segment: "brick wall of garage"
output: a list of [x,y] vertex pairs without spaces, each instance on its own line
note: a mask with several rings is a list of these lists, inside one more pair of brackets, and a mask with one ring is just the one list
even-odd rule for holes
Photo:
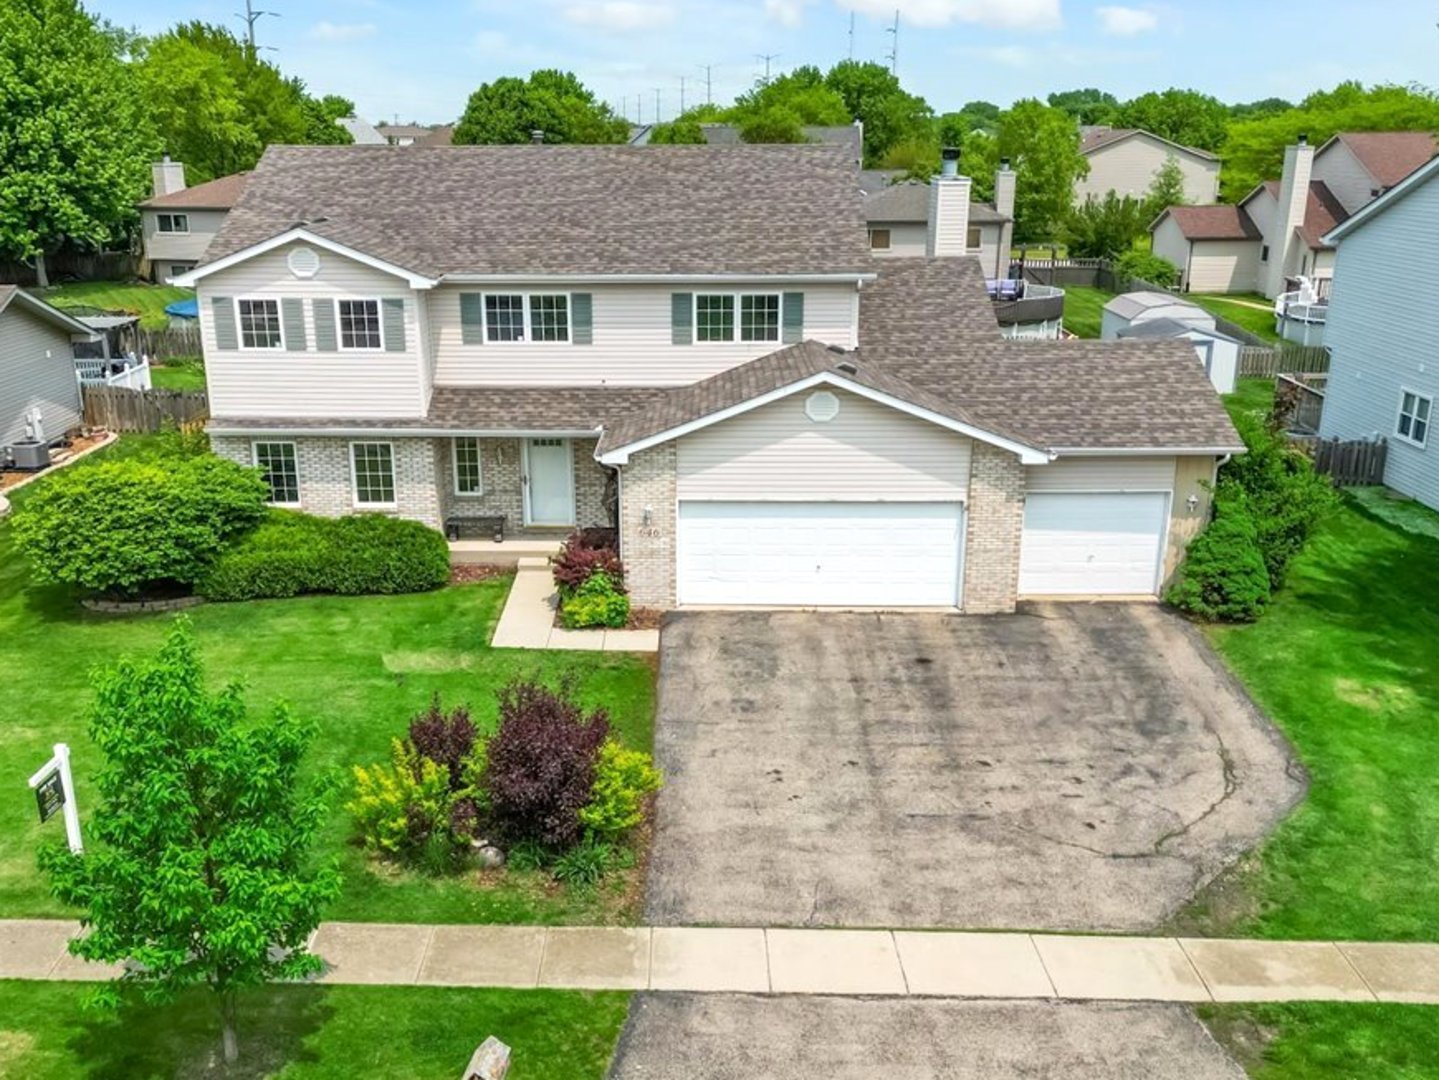
[[1020,548],[1024,511],[1024,471],[1017,455],[977,441],[973,445],[968,503],[966,510],[966,546],[964,564],[963,608],[966,613],[983,614],[1013,611],[1016,603]]
[[[633,603],[644,606],[668,608],[676,604],[676,540],[677,536],[676,443],[670,442],[636,453],[621,470],[620,529],[621,556],[625,565],[627,583]],[[648,524],[643,520],[646,508],[650,510],[651,518]]]

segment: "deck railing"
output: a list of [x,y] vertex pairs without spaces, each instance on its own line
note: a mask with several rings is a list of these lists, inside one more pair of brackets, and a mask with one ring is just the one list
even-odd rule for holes
[[118,361],[99,358],[78,358],[74,361],[78,380],[84,386],[107,386],[135,390],[150,390],[152,385],[149,360],[133,361]]

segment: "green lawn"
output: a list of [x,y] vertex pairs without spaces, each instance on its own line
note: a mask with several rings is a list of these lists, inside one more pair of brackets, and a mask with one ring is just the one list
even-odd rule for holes
[[[1278,344],[1281,339],[1275,329],[1275,319],[1272,308],[1272,302],[1251,295],[1236,296],[1190,293],[1184,297],[1215,315],[1233,322],[1268,342]],[[1265,305],[1263,309],[1250,306],[1256,303]]]
[[[438,690],[447,704],[469,704],[479,724],[494,724],[494,688],[518,677],[571,678],[584,704],[608,708],[617,735],[636,748],[652,746],[654,671],[646,658],[615,654],[489,650],[487,643],[512,579],[506,578],[424,594],[390,597],[317,597],[202,606],[190,612],[213,682],[243,679],[251,708],[263,709],[282,699],[322,726],[313,754],[316,766],[348,772],[350,765],[389,759],[389,743]],[[98,763],[85,733],[91,665],[157,648],[170,621],[168,616],[99,616],[86,613],[59,590],[35,586],[13,549],[9,526],[0,523],[0,633],[8,643],[0,688],[0,917],[61,915],[35,868],[35,849],[42,839],[59,840],[58,820],[39,827],[25,779],[48,757],[52,743],[66,740],[74,750],[82,815],[92,794],[87,779]],[[505,874],[502,885],[480,889],[469,877],[435,879],[376,871],[350,842],[347,818],[338,804],[322,840],[326,850],[342,855],[344,893],[327,915],[336,919],[427,922],[632,922],[639,899],[620,877],[592,892],[560,890],[543,874]],[[90,459],[143,452],[147,440],[129,437]]]
[[46,302],[61,308],[79,305],[91,306],[113,311],[122,311],[140,315],[144,327],[156,329],[162,328],[168,324],[169,318],[164,311],[165,306],[176,301],[193,297],[193,290],[173,286],[153,285],[140,282],[111,282],[98,281],[65,284],[45,290],[39,294]]
[[194,361],[170,360],[162,366],[151,365],[151,384],[158,389],[185,391],[206,390],[205,370],[202,364]]
[[1097,288],[1078,286],[1065,286],[1064,327],[1079,337],[1096,339],[1100,337],[1103,306],[1116,294]]
[[1203,1005],[1196,1010],[1217,1038],[1245,1067],[1254,1080],[1439,1080],[1439,1019],[1433,1006],[1380,1004],[1315,1003],[1247,1005]]
[[171,1080],[175,1078],[322,1080],[381,1077],[403,1080],[451,1080],[460,1074],[477,1045],[490,1033],[513,1047],[511,1080],[603,1080],[626,1014],[629,994],[531,990],[289,986],[268,988],[242,999],[239,1021],[240,1061],[230,1070],[218,1062],[218,1026],[212,1005],[203,992],[192,993],[171,1007],[129,1006],[114,1014],[81,1008],[88,989],[84,984],[0,982],[0,1076],[40,1080]]
[[1245,377],[1238,380],[1235,392],[1225,396],[1226,406],[1232,413],[1240,412],[1264,416],[1273,410],[1275,387],[1275,380],[1271,378],[1255,377]]

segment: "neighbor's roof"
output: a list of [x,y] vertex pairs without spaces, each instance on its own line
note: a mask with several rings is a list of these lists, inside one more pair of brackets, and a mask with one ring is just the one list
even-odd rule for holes
[[1105,303],[1104,310],[1128,319],[1153,309],[1170,307],[1183,311],[1192,311],[1197,315],[1208,315],[1203,309],[1194,303],[1168,293],[1155,291],[1135,291],[1115,296]]
[[243,196],[205,252],[202,267],[298,228],[431,279],[447,274],[694,274],[746,272],[840,275],[869,269],[868,249],[853,163],[840,148],[821,145],[655,146],[521,145],[389,148],[365,146],[271,146],[252,174]]
[[[1322,238],[1338,224],[1346,220],[1349,214],[1325,182],[1315,180],[1310,182],[1305,211],[1305,217],[1298,229],[1301,237],[1311,249],[1319,249],[1327,246]],[[1280,180],[1267,180],[1262,183],[1261,188],[1277,201],[1281,187]]]
[[[930,185],[917,182],[905,182],[864,196],[863,211],[866,222],[888,222],[927,223],[929,214]],[[990,204],[971,201],[969,221],[974,224],[1000,224],[1009,220],[1008,216],[1000,213]]]
[[238,202],[244,191],[251,173],[247,171],[233,174],[167,194],[153,197],[140,203],[142,209],[231,209]]
[[1173,219],[1185,238],[1191,240],[1261,240],[1261,233],[1250,217],[1241,207],[1227,204],[1173,206],[1164,211],[1152,226],[1151,231],[1166,215]]
[[860,169],[858,175],[860,188],[867,194],[871,194],[881,191],[895,183],[904,174],[904,170],[894,169]]
[[452,145],[455,125],[438,125],[429,130],[424,136],[417,138],[413,145],[422,146],[447,146]]
[[1439,175],[1439,155],[1424,164],[1388,191],[1356,212],[1323,239],[1331,246],[1373,218],[1381,215],[1414,192],[1422,189]]
[[[852,161],[858,162],[863,152],[863,129],[857,124],[842,125],[806,125],[801,129],[808,142],[845,147]],[[738,126],[726,123],[701,123],[701,129],[708,144],[732,146],[743,144]]]
[[49,322],[72,333],[93,337],[91,330],[79,320],[60,309],[34,296],[25,290],[15,285],[0,284],[0,313],[4,312],[14,303],[17,308],[23,307]]
[[1080,127],[1080,153],[1088,155],[1136,136],[1144,136],[1151,138],[1189,154],[1208,160],[1218,160],[1216,155],[1201,149],[1183,145],[1142,129],[1125,129],[1097,125]]
[[1119,329],[1117,335],[1121,338],[1164,338],[1175,337],[1185,334],[1197,334],[1238,344],[1238,340],[1206,326],[1194,325],[1175,318],[1162,317],[1133,323]]
[[1439,141],[1432,132],[1361,132],[1337,134],[1321,148],[1321,152],[1336,141],[1346,145],[1372,177],[1384,188],[1392,187],[1439,153]]
[[410,137],[416,139],[420,138],[431,133],[432,129],[421,125],[399,124],[382,124],[374,125],[377,131],[388,138]]

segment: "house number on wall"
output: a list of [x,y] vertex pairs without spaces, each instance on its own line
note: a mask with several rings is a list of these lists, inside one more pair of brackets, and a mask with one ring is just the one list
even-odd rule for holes
[[641,526],[638,531],[638,535],[642,538],[653,539],[657,539],[661,537],[661,529],[656,526],[651,525],[647,526]]

